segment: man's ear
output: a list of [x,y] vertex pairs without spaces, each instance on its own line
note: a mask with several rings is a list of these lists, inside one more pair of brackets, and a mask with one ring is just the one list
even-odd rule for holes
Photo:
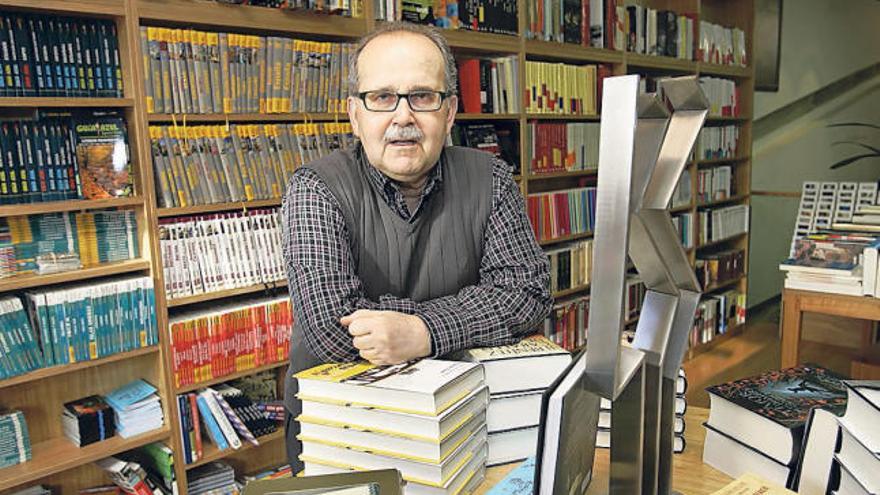
[[449,134],[454,123],[455,118],[457,113],[458,99],[457,95],[454,95],[447,98],[446,100],[448,107],[446,122],[446,130],[447,134]]
[[352,128],[354,136],[360,139],[361,137],[359,130],[359,124],[357,118],[357,112],[359,111],[358,104],[359,99],[350,95],[347,99],[347,111]]

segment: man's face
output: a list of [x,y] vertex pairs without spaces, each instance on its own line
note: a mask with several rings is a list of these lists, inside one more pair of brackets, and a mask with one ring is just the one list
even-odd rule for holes
[[[439,110],[432,112],[413,112],[407,100],[401,99],[394,112],[378,112],[366,110],[363,101],[356,97],[349,97],[348,110],[354,133],[360,140],[371,164],[392,179],[409,184],[417,184],[438,160],[455,117],[457,102],[456,97],[446,98]],[[444,62],[441,52],[429,39],[413,33],[397,32],[380,36],[372,40],[362,51],[358,59],[359,81],[359,92],[382,90],[392,93],[409,93],[416,90],[447,91],[456,89],[445,87]]]

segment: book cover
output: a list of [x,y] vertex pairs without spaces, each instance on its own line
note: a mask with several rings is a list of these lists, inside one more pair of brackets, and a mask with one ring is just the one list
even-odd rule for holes
[[833,409],[845,407],[846,402],[846,391],[841,377],[826,369],[816,366],[805,365],[792,368],[770,371],[756,376],[706,388],[707,392],[717,395],[789,429],[803,427],[810,410],[815,407],[821,407]]
[[83,194],[86,199],[103,199],[132,196],[133,188],[125,122],[120,116],[112,114],[101,115],[97,114],[92,116],[78,119],[74,122],[74,130],[76,138],[76,157],[83,185]]
[[554,355],[565,355],[570,354],[566,350],[557,345],[542,335],[533,335],[523,339],[519,342],[511,345],[503,346],[470,349],[464,352],[470,359],[480,362],[531,357]]

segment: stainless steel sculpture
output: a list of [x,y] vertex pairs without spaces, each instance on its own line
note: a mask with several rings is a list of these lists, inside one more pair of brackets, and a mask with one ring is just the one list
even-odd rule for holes
[[[611,77],[604,80],[600,137],[599,165],[586,371],[587,387],[612,402],[610,492],[616,494],[666,494],[671,492],[674,387],[701,291],[666,208],[709,108],[695,76],[660,80],[657,94],[638,94],[638,75]],[[621,332],[625,318],[623,309],[627,253],[648,289],[631,349],[621,345]]]

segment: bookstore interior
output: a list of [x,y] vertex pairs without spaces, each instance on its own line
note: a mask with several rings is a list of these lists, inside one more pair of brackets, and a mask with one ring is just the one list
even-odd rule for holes
[[[880,494],[880,84],[878,1],[866,0],[747,0],[0,0],[0,495],[219,494],[459,495],[708,494]],[[393,41],[384,58],[430,46],[428,61],[402,56],[391,71],[367,63]],[[423,152],[419,177],[397,172],[393,160]],[[373,243],[369,227],[389,239]]]

